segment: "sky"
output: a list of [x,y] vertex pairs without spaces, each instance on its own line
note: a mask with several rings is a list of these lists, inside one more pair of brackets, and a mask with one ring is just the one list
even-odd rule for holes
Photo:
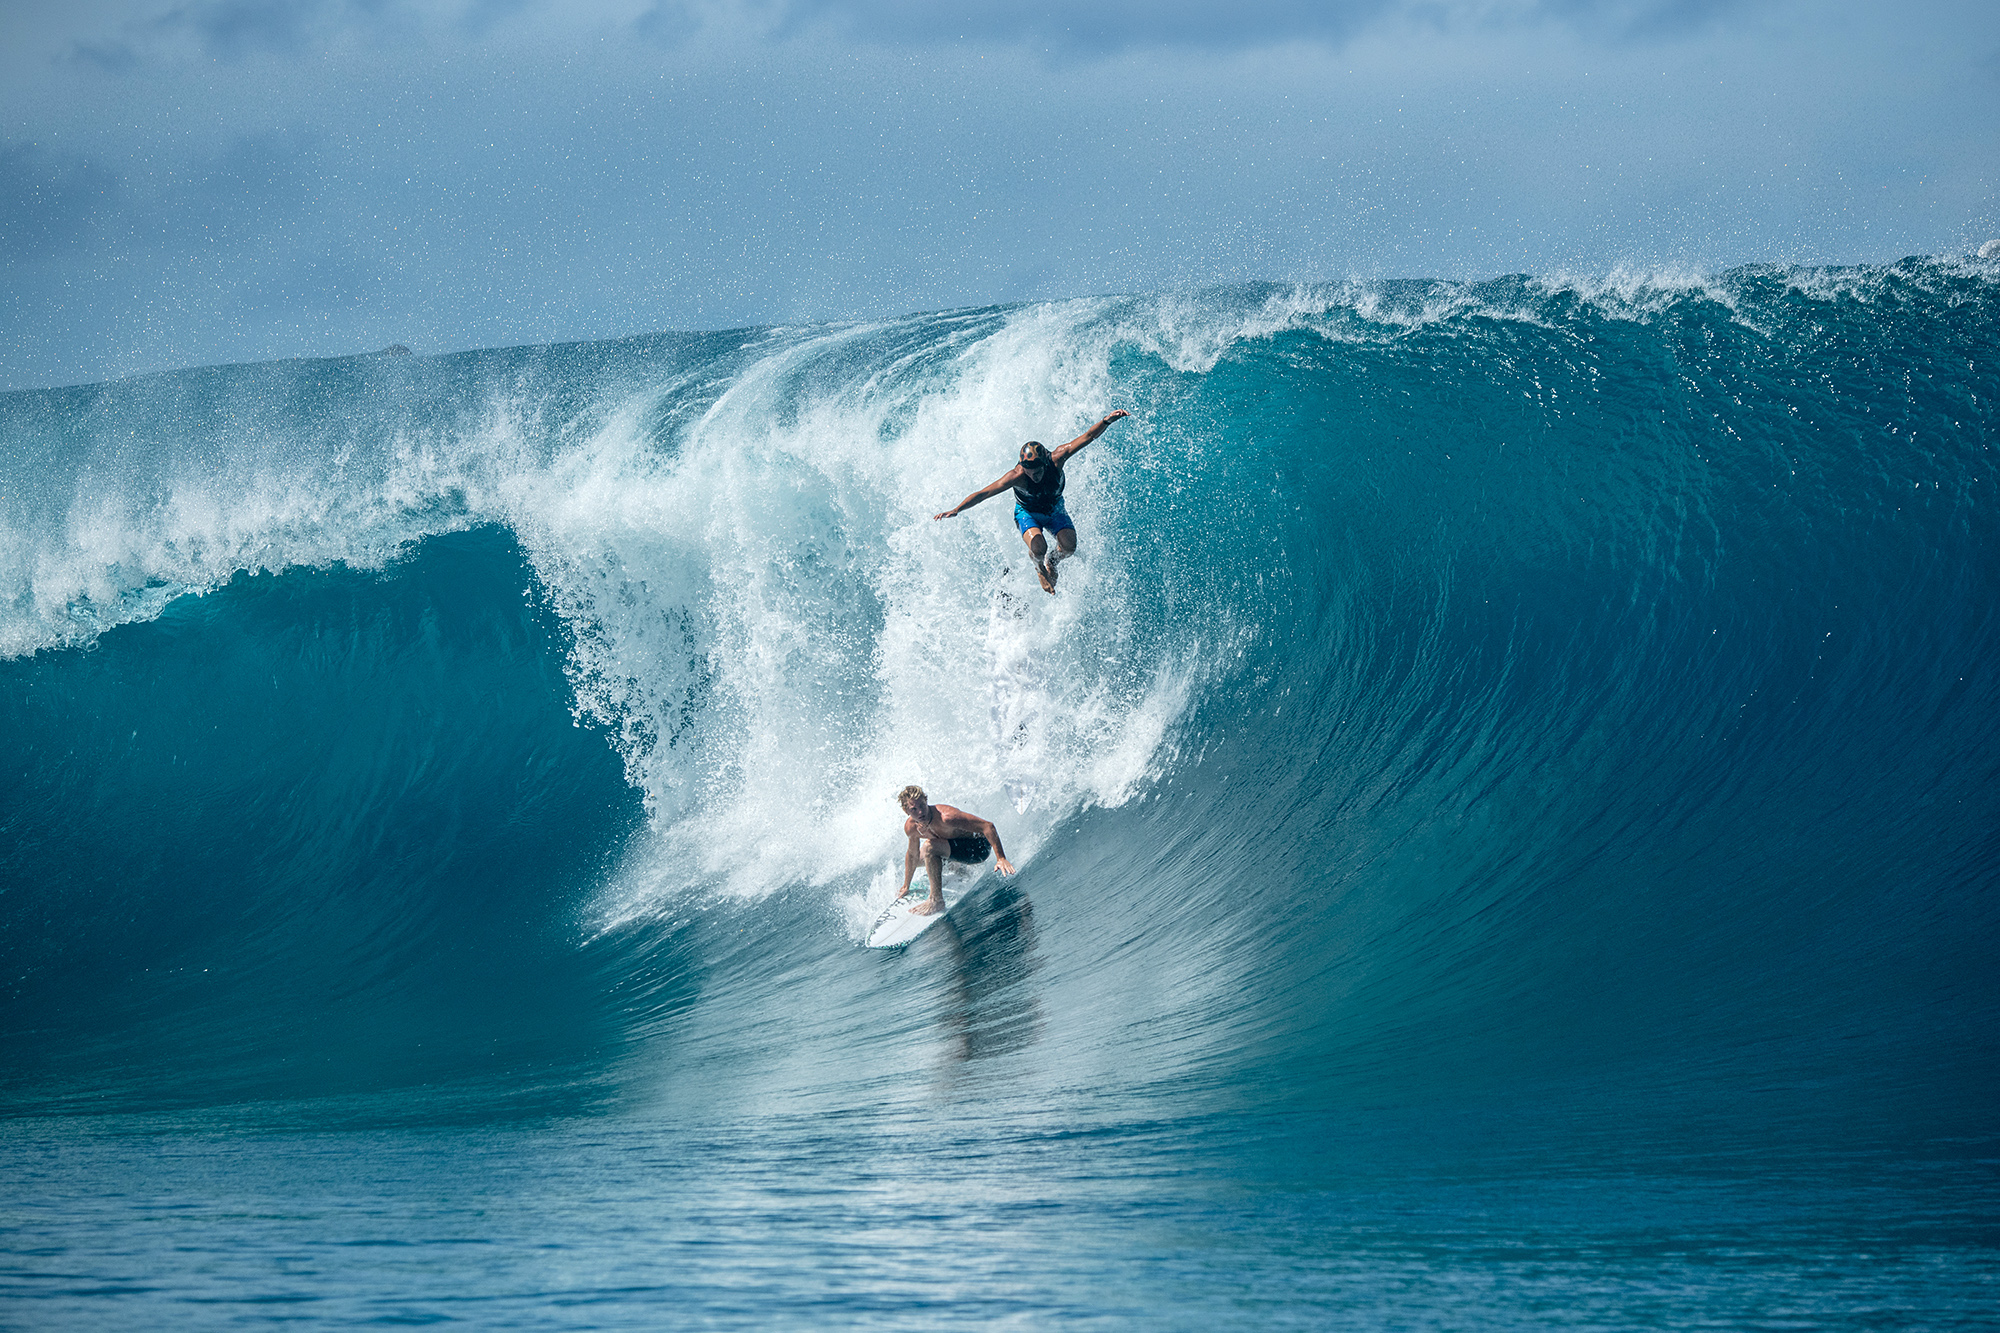
[[182,366],[362,352],[400,343],[422,353],[691,329],[855,319],[988,304],[1241,282],[1712,270],[1748,263],[1848,264],[1969,251],[2000,233],[2000,4],[1977,0],[966,0],[0,0],[0,389],[91,382]]

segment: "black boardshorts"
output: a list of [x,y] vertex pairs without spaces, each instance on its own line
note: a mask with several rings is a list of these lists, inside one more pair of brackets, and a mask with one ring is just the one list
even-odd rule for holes
[[951,839],[949,857],[950,861],[972,864],[983,862],[991,854],[991,845],[983,835],[974,834],[970,836]]

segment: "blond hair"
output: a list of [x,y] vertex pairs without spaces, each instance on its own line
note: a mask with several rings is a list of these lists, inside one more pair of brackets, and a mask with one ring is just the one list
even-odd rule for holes
[[928,805],[927,795],[922,787],[912,784],[902,789],[897,796],[898,806],[906,809],[911,800]]

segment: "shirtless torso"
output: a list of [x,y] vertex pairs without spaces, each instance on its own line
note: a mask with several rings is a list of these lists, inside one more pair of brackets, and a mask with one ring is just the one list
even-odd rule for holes
[[949,805],[927,804],[921,817],[912,814],[905,822],[905,834],[919,838],[937,838],[952,839],[982,835],[987,822]]

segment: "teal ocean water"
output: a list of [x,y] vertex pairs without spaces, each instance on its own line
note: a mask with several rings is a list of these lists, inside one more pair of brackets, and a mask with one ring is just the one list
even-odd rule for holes
[[[1990,1328],[2000,1283],[2000,477],[2000,263],[1920,258],[1885,267],[1250,287],[497,351],[216,367],[0,397],[0,1323],[35,1329],[461,1322],[480,1327]],[[909,782],[997,822],[1021,874],[978,878],[953,916],[904,951],[865,950],[860,934],[901,878],[899,788]],[[942,524],[929,517],[1007,468],[1022,439],[1066,440],[1115,406],[1133,412],[1073,464],[1067,493],[1082,545],[1053,598],[1037,588],[1003,500]]]

